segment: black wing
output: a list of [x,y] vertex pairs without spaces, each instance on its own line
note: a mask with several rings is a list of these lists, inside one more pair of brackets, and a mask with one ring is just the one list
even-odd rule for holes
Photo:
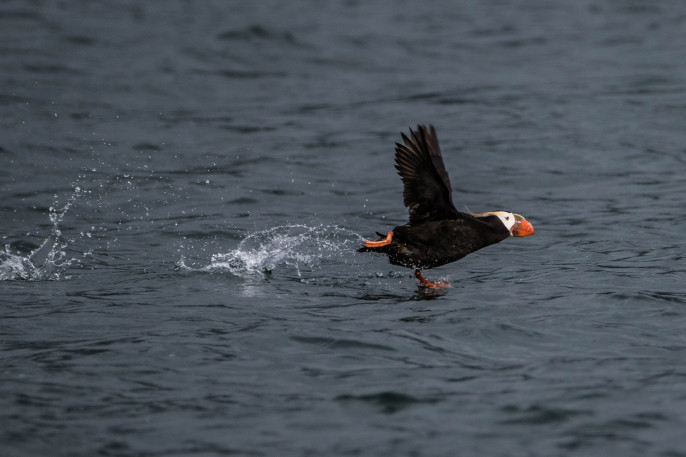
[[395,167],[402,179],[404,186],[404,205],[409,208],[410,222],[412,224],[435,220],[459,218],[460,214],[454,206],[452,199],[452,191],[449,177],[445,169],[437,137],[433,126],[426,127],[420,124],[415,132],[410,129],[410,138],[401,133],[404,144],[396,143]]

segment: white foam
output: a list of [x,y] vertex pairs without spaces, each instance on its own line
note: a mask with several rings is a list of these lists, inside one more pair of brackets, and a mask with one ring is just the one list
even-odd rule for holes
[[57,280],[70,278],[65,273],[66,267],[78,260],[68,258],[66,251],[68,243],[63,237],[59,225],[72,205],[80,195],[81,191],[80,187],[76,187],[73,193],[63,207],[51,207],[49,216],[53,225],[51,232],[41,244],[41,245],[26,256],[11,252],[10,246],[6,244],[4,252],[0,252],[0,280]]
[[352,231],[333,225],[321,225],[312,227],[305,225],[285,225],[254,233],[243,239],[235,249],[226,253],[219,253],[211,255],[210,264],[199,268],[188,267],[183,256],[177,264],[177,268],[194,271],[217,272],[227,271],[237,276],[260,275],[271,272],[280,266],[289,266],[294,268],[300,277],[302,268],[313,268],[323,260],[342,255],[349,252],[360,244],[362,237]]

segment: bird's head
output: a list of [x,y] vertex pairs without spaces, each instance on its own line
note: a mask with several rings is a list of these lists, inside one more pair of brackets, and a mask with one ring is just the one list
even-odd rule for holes
[[532,235],[534,234],[533,226],[521,215],[509,212],[501,211],[492,211],[494,212],[476,213],[471,213],[473,217],[482,218],[487,218],[491,219],[495,222],[496,218],[512,236],[520,237]]

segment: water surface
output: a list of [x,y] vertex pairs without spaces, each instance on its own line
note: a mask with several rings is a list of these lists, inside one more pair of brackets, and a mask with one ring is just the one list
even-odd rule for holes
[[[0,5],[0,343],[0,454],[9,456],[364,455],[453,456],[686,455],[686,333],[683,251],[686,133],[685,5],[681,2],[591,1],[532,4],[517,2],[251,2],[9,2]],[[453,185],[455,205],[477,211],[504,209],[524,214],[537,230],[534,237],[510,239],[425,275],[450,281],[454,288],[434,294],[419,289],[411,271],[389,265],[382,256],[356,254],[361,241],[407,221],[391,156],[400,132],[419,123],[435,124]]]

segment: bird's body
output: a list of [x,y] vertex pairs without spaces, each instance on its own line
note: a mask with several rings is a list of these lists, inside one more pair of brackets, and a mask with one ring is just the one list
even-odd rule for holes
[[394,228],[392,243],[378,248],[362,248],[366,250],[388,254],[390,263],[408,268],[425,269],[441,266],[458,260],[470,253],[487,246],[498,242],[510,236],[509,231],[505,230],[499,230],[497,226],[493,227],[466,213],[464,217],[434,221],[429,221],[414,225],[408,224]]
[[392,264],[415,269],[415,274],[424,286],[435,288],[445,287],[448,285],[431,283],[421,276],[421,269],[432,268],[456,261],[470,253],[503,240],[511,236],[524,236],[533,234],[533,228],[523,217],[513,213],[501,211],[473,214],[459,212],[452,203],[452,192],[449,178],[444,166],[434,127],[427,128],[419,125],[416,132],[411,130],[409,138],[402,134],[404,144],[396,143],[396,168],[401,176],[404,186],[404,204],[409,208],[410,220],[408,224],[396,227],[382,240],[365,242],[361,252],[376,252],[386,254]]

